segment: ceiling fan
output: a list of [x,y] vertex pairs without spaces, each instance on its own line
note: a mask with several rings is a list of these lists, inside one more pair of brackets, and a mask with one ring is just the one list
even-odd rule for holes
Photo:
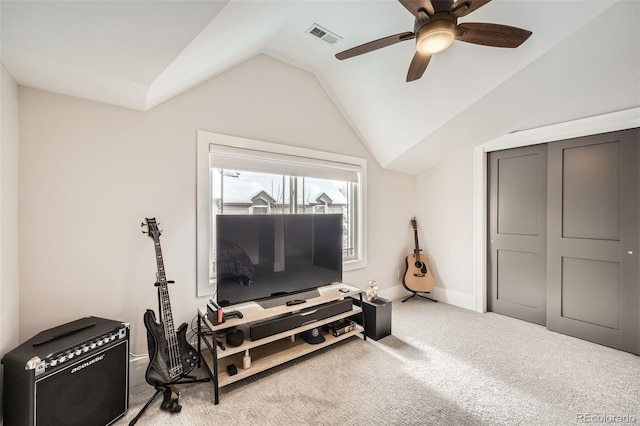
[[486,23],[457,23],[458,18],[465,16],[491,1],[491,0],[418,0],[398,0],[402,5],[415,16],[414,31],[400,33],[369,42],[344,51],[335,55],[337,59],[342,60],[363,54],[407,40],[416,39],[416,51],[409,67],[406,81],[410,82],[421,78],[426,69],[433,54],[444,50],[450,46],[454,40],[494,47],[503,47],[514,48],[520,46],[533,32],[505,25]]

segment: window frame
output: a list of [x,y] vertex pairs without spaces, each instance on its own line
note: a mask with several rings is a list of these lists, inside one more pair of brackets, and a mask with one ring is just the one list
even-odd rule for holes
[[327,164],[333,164],[335,168],[345,167],[358,168],[360,179],[359,189],[354,196],[357,200],[354,213],[357,230],[356,243],[359,257],[343,262],[343,272],[364,268],[367,266],[367,163],[366,159],[311,149],[285,145],[204,131],[197,131],[196,169],[196,292],[198,297],[209,297],[215,293],[214,284],[210,278],[209,270],[211,239],[211,229],[213,208],[212,203],[210,154],[219,148],[221,152],[227,152],[231,149],[248,150],[257,153],[263,153],[267,157],[274,155],[313,160]]

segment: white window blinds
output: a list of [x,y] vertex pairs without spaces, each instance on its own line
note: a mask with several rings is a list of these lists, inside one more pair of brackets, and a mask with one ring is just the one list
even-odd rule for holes
[[362,171],[362,165],[343,162],[312,158],[302,155],[293,155],[213,144],[209,144],[209,167],[214,168],[248,171],[306,177],[352,182],[359,182]]

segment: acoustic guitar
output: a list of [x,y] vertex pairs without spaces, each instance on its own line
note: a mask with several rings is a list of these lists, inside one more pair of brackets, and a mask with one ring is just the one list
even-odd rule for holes
[[156,284],[159,288],[159,304],[161,323],[156,322],[156,317],[153,311],[148,309],[144,315],[144,324],[147,330],[148,349],[150,361],[146,371],[146,381],[153,386],[165,386],[174,383],[188,374],[196,365],[198,358],[197,352],[186,340],[187,323],[183,323],[176,332],[174,325],[168,290],[168,282],[166,278],[159,238],[160,234],[155,218],[145,218],[149,236],[154,240],[157,266],[157,280]]
[[402,283],[405,288],[413,293],[420,292],[429,292],[435,287],[435,280],[431,272],[428,259],[426,255],[420,253],[421,249],[419,247],[417,225],[415,217],[411,220],[411,224],[414,230],[415,249],[413,253],[408,255],[405,260],[406,268]]

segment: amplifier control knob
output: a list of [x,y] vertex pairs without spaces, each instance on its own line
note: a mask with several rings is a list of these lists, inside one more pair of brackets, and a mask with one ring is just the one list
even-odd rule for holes
[[52,366],[53,367],[57,365],[58,361],[57,363],[57,360],[53,359],[52,361],[51,359],[50,366]]
[[61,362],[61,363],[66,361],[67,359],[67,357],[65,356],[63,356],[59,358],[58,361]]
[[82,349],[78,349],[75,351],[75,355],[77,356],[82,354]]
[[97,344],[98,346],[102,346],[103,345],[103,341],[102,340],[98,340]]
[[111,341],[114,341],[116,338],[115,334],[114,336],[113,334],[110,338]]
[[92,342],[90,346],[91,349],[95,349],[97,345],[96,344],[95,342]]
[[87,352],[88,352],[90,348],[88,347],[90,346],[84,346],[82,350],[82,351],[86,353]]

